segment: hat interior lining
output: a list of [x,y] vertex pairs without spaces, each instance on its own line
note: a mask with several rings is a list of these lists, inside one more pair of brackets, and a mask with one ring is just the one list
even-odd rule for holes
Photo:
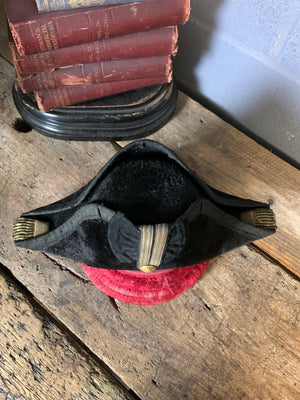
[[156,154],[149,154],[137,157],[132,157],[125,159],[111,170],[106,175],[99,185],[95,187],[86,200],[88,202],[101,202],[107,207],[123,213],[135,224],[151,224],[167,222],[172,222],[185,212],[188,207],[199,197],[199,190],[193,179],[174,161],[164,156]]
[[[50,213],[42,218],[51,223],[51,229],[55,229],[71,217],[81,207],[91,203],[102,204],[116,212],[121,212],[134,224],[141,225],[163,223],[172,223],[184,213],[194,201],[209,197],[195,179],[183,168],[177,162],[166,155],[159,152],[152,151],[140,154],[133,152],[121,156],[116,163],[112,164],[90,190],[79,204],[61,211]],[[228,213],[237,217],[240,211],[240,207],[231,207],[218,204],[219,208]],[[58,203],[63,206],[64,199]]]

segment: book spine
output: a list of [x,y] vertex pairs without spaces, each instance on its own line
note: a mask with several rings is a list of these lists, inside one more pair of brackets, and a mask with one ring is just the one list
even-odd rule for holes
[[173,26],[187,22],[190,11],[190,0],[175,0],[169,1],[153,0],[149,0],[144,2],[127,4],[118,6],[104,7],[92,7],[84,10],[62,11],[45,13],[45,18],[31,20],[27,22],[13,23],[9,22],[10,29],[18,50],[21,55],[31,54],[71,46],[75,43],[79,44],[86,43],[118,36],[165,26]]
[[178,30],[176,26],[171,27],[165,27],[147,31],[135,33],[105,40],[73,46],[67,48],[54,50],[48,52],[38,53],[26,56],[20,56],[14,43],[11,37],[9,41],[13,62],[17,72],[20,77],[24,78],[40,72],[49,72],[59,68],[89,63],[101,62],[111,60],[139,58],[168,55],[175,55],[177,51]]
[[139,88],[156,84],[160,84],[170,82],[170,78],[166,77],[153,77],[141,79],[127,80],[119,82],[111,82],[95,85],[87,85],[71,87],[56,88],[51,90],[39,91],[34,93],[38,106],[41,111],[48,111],[60,107],[74,104],[86,101],[104,97],[119,93],[120,93]]
[[57,69],[51,72],[32,75],[31,77],[25,78],[18,77],[18,83],[23,92],[27,92],[51,89],[66,86],[86,85],[99,84],[109,82],[143,78],[150,77],[168,77],[172,72],[172,62],[170,56],[153,57],[137,59],[133,61],[129,59],[87,64]]
[[80,0],[35,0],[37,7],[39,12],[45,12],[63,10],[73,9],[86,7],[90,7],[102,5],[108,6],[109,5],[116,5],[128,3],[137,2],[148,1],[146,0]]

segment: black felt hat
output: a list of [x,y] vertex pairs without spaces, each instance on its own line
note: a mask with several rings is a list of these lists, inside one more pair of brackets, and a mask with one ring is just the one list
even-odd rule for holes
[[268,204],[239,198],[216,190],[209,186],[184,164],[174,152],[159,143],[149,140],[139,140],[128,145],[118,152],[99,172],[89,183],[68,197],[50,205],[26,213],[16,220],[13,231],[14,240],[17,246],[70,258],[96,269],[150,272],[182,268],[203,263],[221,254],[248,243],[265,237],[275,232],[276,228],[274,215]]

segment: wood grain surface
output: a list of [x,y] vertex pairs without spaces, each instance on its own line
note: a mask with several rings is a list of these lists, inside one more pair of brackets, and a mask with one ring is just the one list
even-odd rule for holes
[[242,247],[212,261],[199,282],[190,290],[178,298],[161,305],[144,307],[131,305],[112,300],[95,288],[79,271],[69,270],[67,260],[63,265],[41,254],[19,250],[14,259],[8,262],[9,268],[51,315],[61,322],[121,379],[127,387],[132,389],[141,399],[242,399],[297,399],[299,395],[299,313],[299,284],[292,276],[247,247]]
[[[108,367],[123,385],[134,392],[133,396],[145,400],[217,399],[246,400],[296,400],[300,397],[299,358],[299,283],[294,274],[299,274],[299,171],[284,162],[181,93],[174,116],[166,126],[150,138],[160,141],[175,150],[181,158],[209,184],[231,194],[272,203],[277,216],[278,232],[270,238],[254,243],[270,259],[246,246],[221,256],[213,260],[200,280],[193,288],[178,298],[157,306],[132,306],[109,298],[93,286],[76,263],[15,247],[11,235],[13,220],[23,212],[58,200],[70,194],[89,181],[117,150],[109,143],[60,141],[44,137],[36,132],[20,133],[12,127],[19,116],[12,102],[11,90],[15,74],[12,66],[2,58],[0,62],[0,156],[0,261],[29,292],[43,308],[45,314],[35,322],[24,296],[18,312],[13,309],[16,302],[9,297],[10,288],[3,285],[2,307],[0,339],[1,355],[5,353],[5,363],[0,366],[0,373],[6,378],[15,362],[9,355],[7,341],[16,347],[11,353],[16,360],[15,375],[10,375],[11,382],[5,381],[7,392],[25,394],[31,399],[36,399],[34,392],[28,394],[25,383],[33,385],[34,376],[40,379],[39,374],[31,371],[28,357],[24,360],[17,353],[25,346],[34,349],[33,337],[24,335],[21,328],[13,339],[9,323],[14,315],[35,335],[56,362],[60,362],[57,346],[52,340],[46,341],[40,319],[50,315],[86,349]],[[76,378],[72,389],[76,393],[78,382],[88,388],[91,383],[88,373],[91,364],[87,362],[80,370],[76,365],[73,370],[82,372],[82,380]],[[42,369],[48,365],[46,354],[39,358],[38,348],[32,364]],[[70,368],[75,356],[73,346],[68,342],[66,369]],[[51,384],[53,376],[45,373],[44,385]],[[65,399],[71,399],[71,388]],[[50,394],[47,399],[60,398]],[[59,379],[58,371],[53,374]]]
[[50,400],[72,399],[93,400],[97,399],[110,400],[133,400],[132,396],[108,373],[95,357],[93,357],[59,327],[53,319],[45,314],[43,310],[11,277],[0,265],[0,285],[1,289],[0,302],[0,400],[19,399]]
[[0,55],[5,58],[5,59],[10,61],[12,60],[8,44],[8,38],[7,23],[4,8],[2,0],[0,3]]

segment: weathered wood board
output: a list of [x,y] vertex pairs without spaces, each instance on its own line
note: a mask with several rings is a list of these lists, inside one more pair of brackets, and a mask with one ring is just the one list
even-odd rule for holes
[[52,319],[47,316],[34,300],[29,301],[28,295],[7,273],[0,265],[0,285],[1,289],[0,304],[0,400],[12,399],[33,400],[51,400],[72,399],[93,400],[97,399],[110,400],[133,400],[132,396],[112,377],[108,373],[99,362],[74,341],[72,337],[64,332]]
[[[35,132],[21,134],[13,129],[12,125],[18,116],[11,99],[11,88],[14,77],[13,67],[2,59],[0,63],[0,129],[0,260],[29,291],[42,306],[113,371],[123,384],[144,400],[171,399],[267,399],[294,400],[300,397],[299,382],[299,283],[295,277],[247,247],[243,247],[213,260],[199,282],[189,291],[173,301],[161,305],[144,307],[131,305],[112,300],[95,288],[84,275],[79,265],[63,259],[52,259],[43,254],[15,248],[11,236],[12,220],[23,212],[55,201],[73,192],[91,179],[116,151],[109,143],[78,143],[48,139]],[[262,201],[272,201],[278,222],[278,233],[270,238],[256,243],[266,254],[299,275],[299,216],[297,212],[299,192],[299,172],[237,131],[180,92],[177,109],[171,121],[150,139],[158,140],[172,148],[209,184],[229,193]],[[30,324],[24,313],[23,324]],[[15,379],[21,379],[21,371]],[[29,336],[25,341],[31,343]]]
[[1,145],[2,160],[0,173],[1,179],[1,242],[0,259],[29,290],[44,308],[60,321],[142,399],[200,399],[226,398],[294,399],[298,398],[299,378],[295,373],[299,365],[299,324],[298,320],[299,300],[299,286],[293,277],[259,255],[245,247],[214,260],[202,278],[194,288],[177,299],[165,304],[153,307],[138,307],[112,301],[93,286],[84,276],[79,265],[60,259],[52,260],[43,254],[14,248],[11,237],[12,219],[23,211],[43,205],[69,194],[90,179],[115,151],[109,143],[76,143],[55,141],[35,133],[21,134],[13,130],[10,125],[17,115],[9,95],[11,67],[4,63],[2,70],[6,77],[1,84],[3,88],[1,124],[2,128]]
[[[200,176],[209,184],[220,190],[242,197],[250,198],[271,204],[276,213],[278,228],[277,234],[255,243],[264,252],[300,277],[300,172],[296,169],[259,145],[219,118],[214,114],[184,94],[180,92],[174,119],[150,138],[161,142],[176,151],[191,168],[195,169]],[[10,61],[10,55],[7,43],[7,32],[3,4],[0,8],[0,54]],[[16,75],[12,70],[10,77]],[[125,146],[125,142],[120,142],[121,146]],[[5,71],[3,78],[7,77]],[[11,86],[11,81],[6,82]]]
[[8,41],[8,35],[6,18],[4,8],[2,1],[0,3],[0,55],[6,59],[7,60],[11,61],[11,55],[9,50]]
[[9,261],[9,268],[20,281],[25,283],[28,289],[43,306],[72,332],[96,355],[130,388],[142,399],[241,399],[261,399],[296,400],[299,396],[299,341],[299,286],[293,277],[248,248],[244,247],[213,260],[202,278],[191,290],[171,302],[151,307],[134,306],[116,301],[115,303],[88,282],[40,254],[20,250],[13,261]]

